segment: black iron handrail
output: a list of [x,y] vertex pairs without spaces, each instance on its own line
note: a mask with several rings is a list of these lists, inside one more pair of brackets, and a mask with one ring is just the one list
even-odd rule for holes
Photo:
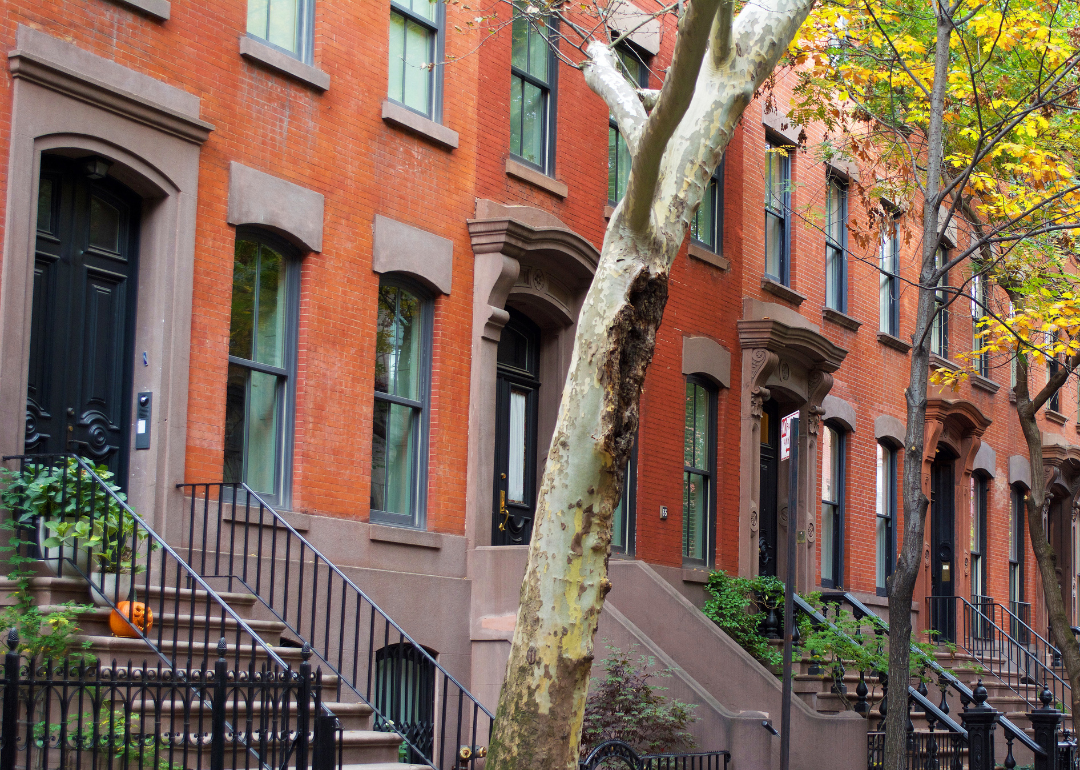
[[[823,601],[848,604],[861,617],[869,618],[873,624],[885,634],[889,634],[889,627],[887,623],[852,594],[845,592],[824,592],[822,596]],[[960,694],[961,699],[974,700],[974,693],[950,672],[931,658],[927,658],[927,664],[939,678],[947,682],[949,687]],[[1013,737],[1039,756],[1044,757],[1047,753],[1021,729],[1014,725],[1003,713],[998,719],[1006,735]],[[919,652],[918,648],[912,645],[912,651]]]
[[[1,458],[5,461],[19,461],[22,483],[27,479],[42,483],[49,473],[59,486],[60,498],[51,515],[52,521],[85,519],[91,532],[106,533],[101,543],[81,543],[77,538],[54,547],[44,547],[39,536],[38,556],[52,564],[58,574],[78,575],[115,612],[124,601],[134,604],[140,591],[152,622],[140,622],[130,606],[127,613],[119,612],[136,639],[142,640],[161,661],[156,672],[147,671],[147,676],[163,677],[162,664],[170,670],[168,675],[184,682],[190,678],[189,671],[207,671],[215,651],[222,658],[230,646],[232,650],[233,670],[248,678],[268,677],[287,680],[296,674],[277,652],[79,454],[15,455]],[[40,532],[45,523],[35,519],[25,503],[22,511],[13,511],[21,533]],[[129,569],[130,581],[125,589],[120,578],[123,573],[105,572],[105,565]],[[196,623],[203,625],[201,655],[197,652]],[[221,640],[216,647],[211,638],[211,626],[216,622]],[[106,574],[119,574],[111,589],[106,589]],[[319,706],[328,718],[336,719],[325,705]],[[255,757],[258,746],[247,746],[247,751]],[[34,544],[25,541],[19,546],[27,551]],[[226,639],[231,627],[232,645]],[[171,627],[171,638],[166,637],[166,628]],[[188,626],[181,637],[181,625]]]
[[725,750],[706,752],[662,753],[647,755],[639,755],[628,742],[616,739],[602,741],[589,751],[586,757],[579,761],[579,770],[594,770],[601,767],[611,767],[613,762],[620,765],[627,770],[721,770],[721,765],[726,770],[730,760],[730,752]]
[[[1051,666],[1043,662],[1039,649],[1039,640],[1047,648],[1044,653],[1052,656],[1050,661],[1061,660],[1058,651],[1038,635],[1030,632],[1028,645],[1021,644],[993,618],[963,597],[937,597],[926,597],[932,620],[943,612],[950,612],[953,621],[957,620],[956,602],[962,610],[963,627],[957,629],[955,642],[982,664],[1000,681],[1032,708],[1038,708],[1040,689],[1034,686],[1039,682],[1050,690],[1057,702],[1067,704],[1071,695],[1071,686]],[[1003,670],[993,659],[994,654],[1001,655],[1009,669]],[[983,607],[1004,609],[999,603],[991,602],[983,603]],[[1033,643],[1036,650],[1028,649]]]
[[[464,768],[487,753],[477,742],[490,736],[494,716],[436,660],[338,567],[327,558],[256,492],[243,483],[178,484],[190,498],[185,529],[189,558],[204,578],[227,580],[230,591],[234,581],[256,596],[266,609],[302,641],[310,644],[319,658],[337,677],[338,698],[344,687],[375,710],[376,728],[398,732],[410,749],[410,761],[440,770]],[[422,714],[417,703],[423,699],[435,703],[431,711]],[[481,722],[486,722],[487,735],[481,734]]]

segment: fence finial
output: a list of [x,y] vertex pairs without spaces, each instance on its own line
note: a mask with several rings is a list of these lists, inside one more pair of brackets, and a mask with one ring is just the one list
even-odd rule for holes
[[309,660],[312,655],[312,649],[311,644],[305,641],[302,647],[302,659],[305,661]]
[[9,632],[7,639],[7,645],[10,651],[14,652],[17,648],[19,644],[19,635],[16,627],[12,627]]
[[220,658],[224,658],[227,653],[227,642],[224,636],[222,636],[219,641],[217,646],[217,650]]

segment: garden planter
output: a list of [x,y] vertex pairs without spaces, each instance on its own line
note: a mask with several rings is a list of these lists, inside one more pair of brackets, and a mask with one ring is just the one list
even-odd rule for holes
[[131,598],[132,575],[107,572],[96,572],[92,578],[92,583],[103,591],[104,597],[96,590],[91,590],[92,600],[96,606],[109,606],[109,602],[118,604]]

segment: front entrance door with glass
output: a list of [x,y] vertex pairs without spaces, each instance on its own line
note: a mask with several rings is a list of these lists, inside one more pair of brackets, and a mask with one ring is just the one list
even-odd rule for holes
[[955,496],[952,458],[943,457],[940,452],[931,467],[931,618],[931,629],[936,632],[935,641],[955,641],[956,616],[955,585],[954,500]]
[[777,576],[777,549],[778,531],[777,510],[779,451],[779,411],[777,401],[769,400],[764,405],[761,419],[760,474],[760,493],[759,540],[758,544],[759,558],[758,572],[762,575]]
[[493,527],[492,542],[496,545],[520,545],[529,543],[535,509],[537,463],[537,433],[539,378],[540,329],[521,313],[510,310],[510,320],[502,332],[497,355],[495,474],[493,502]]
[[42,156],[39,186],[27,398],[25,449],[31,453],[76,452],[109,467],[119,485],[126,487],[135,319],[137,237],[140,201],[134,194],[109,178],[98,179],[103,164]]

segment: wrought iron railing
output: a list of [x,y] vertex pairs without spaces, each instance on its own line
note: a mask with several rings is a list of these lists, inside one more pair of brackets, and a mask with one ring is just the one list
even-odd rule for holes
[[1055,700],[1067,712],[1071,703],[1071,689],[1057,649],[1023,623],[1027,644],[1020,643],[1013,632],[1021,622],[1000,604],[986,597],[975,605],[963,597],[932,596],[925,598],[932,628],[945,623],[955,631],[951,640],[961,649],[972,655],[979,664],[1032,708],[1038,708],[1041,688],[1037,683],[1049,688]]
[[2,683],[3,692],[0,725],[0,770],[22,768],[123,768],[133,770],[236,770],[265,767],[298,770],[330,770],[340,765],[340,729],[334,716],[321,707],[322,690],[321,671],[313,674],[305,653],[304,663],[280,676],[272,675],[265,661],[255,678],[228,668],[226,639],[219,640],[219,658],[209,670],[189,672],[189,678],[147,677],[148,662],[125,664],[68,660],[32,660],[19,655],[19,637],[13,628],[8,637]]
[[[919,733],[908,731],[905,769],[910,770],[925,770],[930,767],[939,770],[960,770],[968,767],[967,760],[966,743],[960,734],[948,732],[933,732]],[[867,766],[869,770],[878,770],[884,766],[885,731],[872,731],[867,734],[868,745]]]
[[[142,654],[144,642],[159,661],[142,669],[140,676],[190,684],[192,674],[213,669],[215,660],[225,657],[239,681],[287,681],[296,674],[282,656],[286,652],[267,643],[260,634],[163,539],[82,457],[73,454],[6,456],[3,461],[18,461],[19,473],[8,480],[6,495],[17,534],[17,547],[23,556],[36,556],[58,575],[84,578],[100,602],[115,611],[124,602],[143,604],[152,622],[141,621],[131,605],[117,615],[129,629],[133,654]],[[246,745],[250,756],[258,757],[258,747],[246,744],[245,732],[233,724],[240,745]],[[48,542],[47,535],[59,536],[66,532],[59,542]],[[324,716],[334,718],[325,705],[319,704]]]
[[[876,632],[889,634],[889,625],[852,594],[844,592],[826,592],[821,595],[824,602],[839,607],[846,604],[857,619],[865,619],[872,624]],[[932,658],[926,658],[926,665],[948,689],[956,693],[964,705],[971,702],[975,699],[972,690],[939,664]],[[1001,715],[998,721],[1002,728],[1007,739],[1011,738],[1021,743],[1040,757],[1046,756],[1046,752],[1022,729],[1013,724],[1005,715]],[[807,610],[817,613],[796,595],[796,606],[804,605]],[[937,718],[949,717],[938,709]],[[909,697],[918,692],[909,686]],[[920,651],[914,645],[911,651],[921,655]],[[944,723],[954,730],[949,722]]]
[[1029,633],[1031,629],[1031,604],[1027,602],[1010,601],[1007,611],[1002,605],[1002,610],[1008,614],[1010,619],[1010,633],[1017,642],[1025,645],[1029,643]]
[[726,770],[730,759],[730,752],[722,751],[638,755],[630,744],[620,740],[608,740],[597,745],[588,753],[587,757],[579,762],[579,770],[597,770],[602,767],[611,770],[620,767],[630,770]]
[[328,559],[254,491],[242,483],[181,484],[187,498],[184,528],[188,558],[202,579],[223,580],[229,591],[241,586],[252,594],[301,641],[309,643],[326,668],[337,676],[337,699],[353,695],[374,708],[376,728],[400,733],[409,747],[410,761],[441,770],[460,770],[483,758],[494,716],[422,646],[416,642],[335,564]]

